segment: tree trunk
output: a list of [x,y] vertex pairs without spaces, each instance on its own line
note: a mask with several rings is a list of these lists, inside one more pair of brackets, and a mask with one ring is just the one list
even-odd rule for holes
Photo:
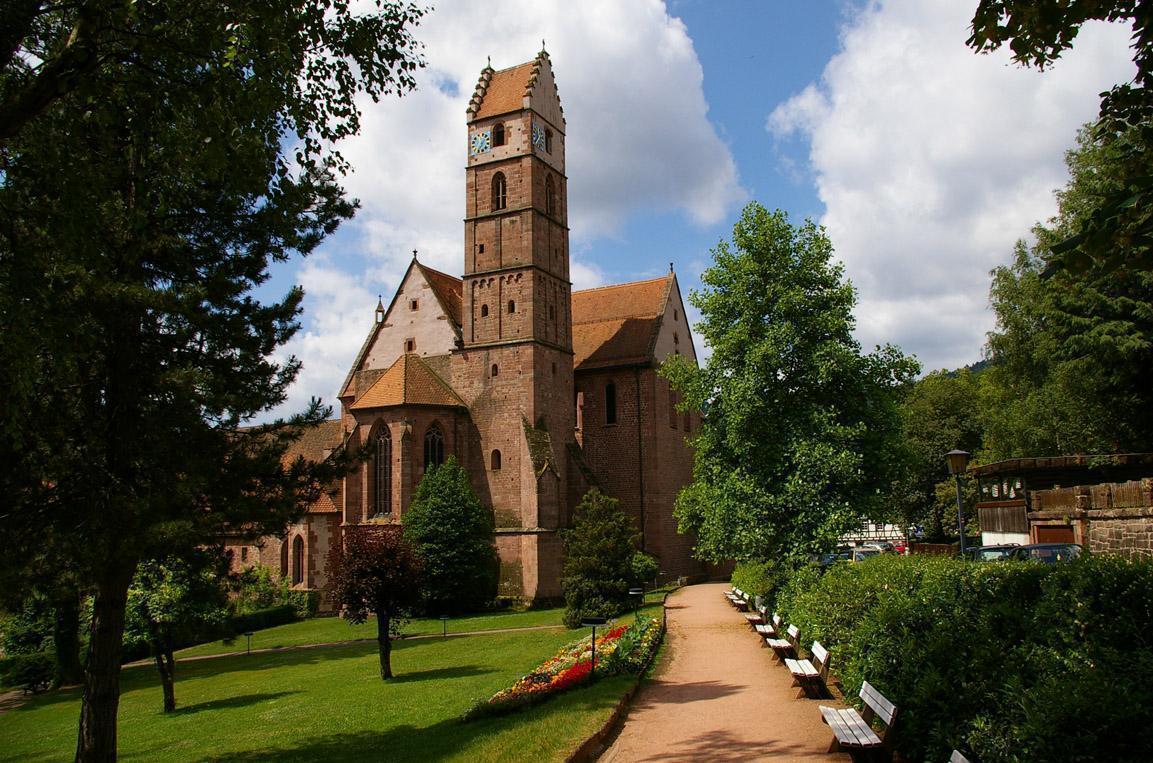
[[377,613],[379,655],[381,676],[382,680],[387,680],[393,677],[391,666],[391,640],[389,631],[390,619],[387,613]]
[[153,634],[150,640],[150,644],[154,659],[161,681],[163,693],[163,712],[168,713],[175,711],[174,676],[174,661],[172,657],[171,639],[167,637],[167,630],[162,626],[154,626]]
[[84,679],[83,666],[80,659],[80,608],[79,593],[74,589],[70,589],[65,594],[58,597],[55,603],[53,637],[56,662],[56,673],[54,681],[56,686],[76,685],[82,683]]
[[97,586],[85,670],[82,703],[75,760],[79,763],[114,763],[117,755],[117,718],[120,690],[119,684],[127,592],[133,573],[134,563],[110,571]]

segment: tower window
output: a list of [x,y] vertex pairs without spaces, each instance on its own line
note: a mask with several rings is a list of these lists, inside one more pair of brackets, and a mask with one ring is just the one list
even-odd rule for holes
[[416,299],[412,299],[410,302],[410,310],[415,311],[419,310],[419,301]]
[[514,300],[509,300],[508,305],[508,313],[512,314],[516,312],[516,304]]
[[483,254],[485,250],[485,246],[483,243],[478,245],[478,253]]
[[605,423],[610,425],[617,423],[617,403],[616,388],[614,382],[609,382],[605,388]]
[[426,471],[444,463],[444,438],[439,426],[434,423],[428,430],[425,435],[424,442],[424,465]]
[[493,176],[492,185],[492,211],[498,211],[506,208],[507,204],[507,183],[504,173],[498,172]]
[[492,471],[497,471],[501,469],[502,459],[500,450],[494,449],[491,454],[490,461],[490,467]]
[[546,213],[550,215],[554,215],[556,211],[555,196],[555,187],[552,176],[550,175],[546,177],[545,186],[545,203]]
[[503,124],[496,124],[493,130],[493,146],[501,146],[505,145],[506,139],[505,128]]
[[495,377],[499,375],[499,368],[497,364],[493,364],[491,367],[491,377]]
[[552,131],[546,127],[545,132],[545,150],[548,154],[552,152]]
[[678,316],[679,314],[677,309],[674,309],[673,318],[674,321],[678,320]]
[[415,339],[406,339],[404,345],[406,353],[411,353],[415,351]]
[[674,344],[679,344],[679,337],[678,333],[674,332]]
[[487,317],[489,313],[489,309],[487,304],[482,304],[480,313],[482,318]]
[[374,515],[380,517],[391,515],[392,511],[391,497],[392,469],[392,444],[391,437],[388,427],[384,426],[376,438],[373,469],[374,505]]

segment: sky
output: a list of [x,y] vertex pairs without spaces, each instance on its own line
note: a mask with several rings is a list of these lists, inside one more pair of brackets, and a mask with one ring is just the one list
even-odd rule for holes
[[990,270],[1010,260],[1014,243],[1057,211],[1053,192],[1067,182],[1063,155],[1074,143],[1077,128],[1096,116],[1100,92],[1134,75],[1126,28],[1101,24],[1084,27],[1072,50],[1044,73],[1014,65],[1005,50],[980,56],[964,45],[976,0],[493,0],[439,0],[415,31],[426,62],[414,93],[363,105],[363,130],[338,147],[354,168],[345,185],[361,210],[310,257],[278,266],[264,292],[281,294],[296,282],[305,288],[303,327],[279,355],[300,357],[304,367],[277,416],[301,410],[314,395],[334,405],[339,386],[371,327],[379,294],[387,305],[416,249],[421,262],[456,276],[462,272],[467,103],[483,67],[506,68],[532,59],[544,43],[552,62],[565,117],[573,289],[656,277],[673,265],[686,298],[749,201],[786,211],[794,224],[810,218],[824,225],[857,295],[856,336],[865,351],[888,342],[917,357],[926,371],[975,363],[994,322],[987,300]]

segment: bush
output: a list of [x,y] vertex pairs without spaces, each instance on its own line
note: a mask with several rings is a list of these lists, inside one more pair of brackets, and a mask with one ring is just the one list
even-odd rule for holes
[[562,585],[566,607],[563,620],[566,626],[574,628],[586,617],[615,617],[630,608],[629,588],[633,585],[633,561],[637,536],[630,520],[619,507],[618,501],[592,489],[585,496],[575,511],[572,528],[563,532],[564,548],[564,570]]
[[230,617],[227,622],[227,628],[232,637],[246,632],[260,630],[293,622],[299,619],[297,610],[292,604],[282,604],[268,608]]
[[20,688],[31,693],[45,690],[51,685],[55,671],[55,661],[52,655],[46,652],[31,652],[33,653],[14,654],[0,660],[0,683],[6,686]]
[[1153,730],[1153,657],[1145,645],[1153,626],[1153,563],[1090,555],[1074,563],[1054,566],[1010,563],[981,564],[940,557],[885,557],[851,565],[836,565],[822,575],[810,568],[801,569],[781,590],[778,605],[786,620],[799,626],[804,640],[819,639],[833,654],[832,670],[840,676],[847,694],[853,694],[866,679],[902,709],[893,737],[897,748],[908,759],[946,759],[952,747],[970,750],[985,763],[1005,760],[1142,759],[1144,740]]
[[474,493],[467,473],[453,456],[442,465],[431,469],[421,480],[411,504],[403,516],[404,535],[424,561],[422,593],[422,609],[430,615],[453,614],[479,610],[490,605],[496,596],[499,573],[499,561],[495,547],[493,518]]
[[789,566],[781,562],[772,560],[750,561],[738,563],[735,567],[731,577],[732,585],[753,596],[761,598],[765,606],[772,607],[779,589],[789,577]]

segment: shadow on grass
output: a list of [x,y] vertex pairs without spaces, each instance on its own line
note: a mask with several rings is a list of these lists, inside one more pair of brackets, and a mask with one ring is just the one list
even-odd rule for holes
[[[482,743],[510,730],[520,733],[526,724],[575,709],[582,714],[600,712],[609,713],[629,682],[619,677],[600,682],[590,689],[580,689],[521,712],[469,722],[453,718],[425,727],[402,725],[380,731],[355,731],[300,739],[290,746],[235,752],[200,759],[197,763],[285,763],[289,761],[387,761],[394,763],[436,760],[479,752],[468,748],[475,743]],[[569,746],[575,748],[584,739],[574,738]],[[492,751],[478,756],[490,760]]]
[[397,673],[388,683],[400,684],[420,681],[470,677],[496,672],[495,670],[487,669],[472,665],[464,665],[413,671]]
[[243,707],[300,693],[299,691],[282,691],[276,692],[249,694],[202,702],[184,707],[177,707],[174,716],[186,715],[206,711]]

